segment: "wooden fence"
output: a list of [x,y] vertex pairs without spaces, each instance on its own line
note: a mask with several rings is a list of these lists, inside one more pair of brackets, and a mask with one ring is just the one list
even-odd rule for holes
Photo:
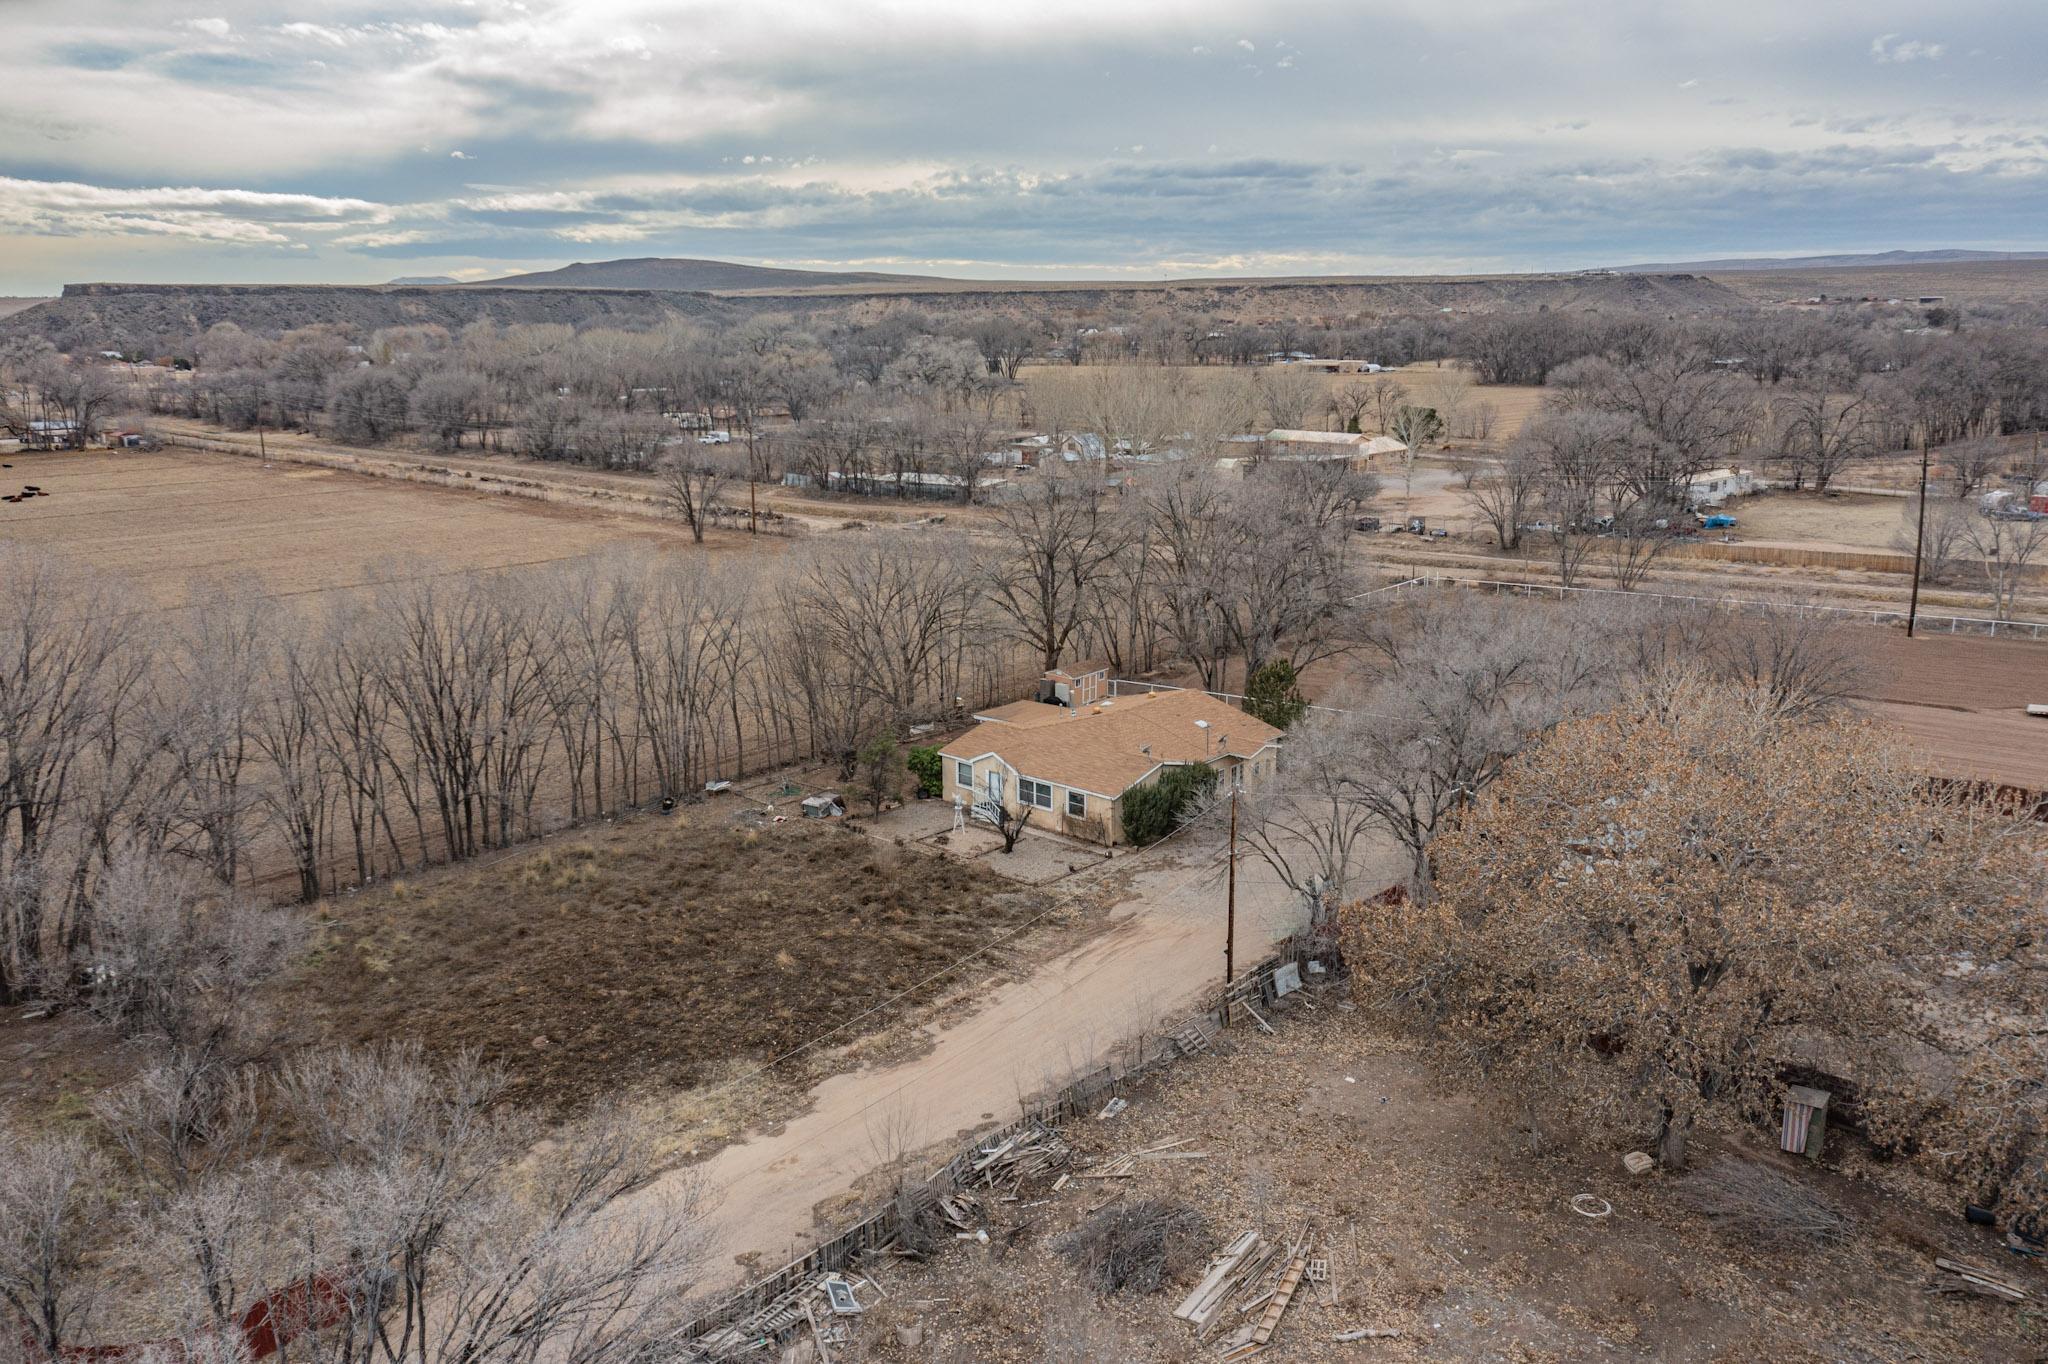
[[906,1214],[916,1216],[938,1199],[959,1189],[986,1148],[1039,1125],[1054,1126],[1093,1114],[1138,1078],[1171,1064],[1185,1053],[1174,1037],[1192,1027],[1226,1026],[1230,1010],[1242,1003],[1275,998],[1274,973],[1291,964],[1306,974],[1311,960],[1325,965],[1327,981],[1341,977],[1342,962],[1329,953],[1298,949],[1271,956],[1227,987],[1218,987],[1195,1013],[1164,1030],[1134,1038],[1128,1063],[1120,1067],[1113,1062],[1085,1073],[1037,1103],[1027,1104],[1017,1120],[977,1135],[905,1198],[894,1198],[778,1270],[712,1303],[683,1332],[684,1339],[697,1340],[719,1330],[738,1328],[776,1310],[789,1295],[800,1292],[820,1275],[837,1272],[899,1239]]

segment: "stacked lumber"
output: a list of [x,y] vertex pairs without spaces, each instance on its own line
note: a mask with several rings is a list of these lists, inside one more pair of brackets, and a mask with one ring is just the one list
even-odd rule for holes
[[1244,1232],[1221,1249],[1198,1284],[1172,1314],[1193,1326],[1197,1339],[1206,1339],[1220,1324],[1233,1319],[1240,1323],[1223,1342],[1222,1360],[1234,1363],[1264,1353],[1308,1271],[1314,1234],[1308,1231],[1285,1243],[1269,1242],[1254,1229]]
[[1135,1175],[1139,1162],[1161,1160],[1201,1160],[1209,1158],[1209,1153],[1176,1149],[1188,1146],[1193,1139],[1181,1138],[1166,1141],[1099,1161],[1086,1170],[1075,1173],[1077,1178],[1101,1180],[1129,1178]]
[[1042,1123],[1034,1123],[1029,1127],[979,1149],[962,1182],[978,1181],[987,1188],[1003,1187],[1013,1196],[1028,1179],[1053,1175],[1071,1163],[1072,1151],[1058,1131]]
[[1930,1286],[1930,1290],[1939,1293],[1970,1293],[2011,1302],[2027,1302],[2032,1299],[2028,1290],[1983,1268],[1943,1258],[1937,1258],[1934,1265],[1945,1275]]

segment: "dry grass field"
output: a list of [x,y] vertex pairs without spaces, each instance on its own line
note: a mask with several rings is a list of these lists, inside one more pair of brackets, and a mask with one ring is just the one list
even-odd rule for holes
[[[1497,446],[1512,438],[1540,408],[1545,390],[1531,386],[1487,386],[1475,384],[1470,371],[1456,364],[1422,363],[1382,372],[1407,387],[1409,402],[1429,402],[1432,387],[1448,386],[1460,393],[1468,404],[1490,403],[1497,413],[1490,440],[1479,444],[1483,449]],[[1029,399],[1034,388],[1041,389],[1064,382],[1077,370],[1064,365],[1036,364],[1021,368],[1018,375],[1025,389],[1025,420],[1029,420]],[[1201,365],[1176,367],[1199,384],[1222,384],[1264,373],[1261,368]],[[1347,387],[1370,384],[1378,376],[1319,374],[1313,375],[1324,392],[1333,396]],[[1475,443],[1454,439],[1453,448],[1468,448]]]
[[[50,495],[0,507],[0,542],[56,550],[131,580],[161,607],[184,604],[194,581],[251,576],[278,598],[316,599],[325,592],[366,587],[419,573],[457,573],[535,565],[575,558],[624,542],[688,548],[687,531],[647,517],[408,484],[283,462],[266,466],[252,459],[173,448],[159,452],[103,451],[7,453],[0,482],[37,485]],[[710,548],[730,547],[747,536],[714,536]]]
[[1970,261],[1924,264],[1782,270],[1730,271],[1709,276],[1748,300],[1767,303],[1803,299],[1822,294],[1837,298],[1896,297],[1908,303],[1923,295],[1941,295],[1949,303],[2001,304],[2048,299],[2048,261]]

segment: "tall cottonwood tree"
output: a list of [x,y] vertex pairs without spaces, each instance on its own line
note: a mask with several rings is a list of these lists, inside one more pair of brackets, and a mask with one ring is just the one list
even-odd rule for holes
[[1865,722],[1841,716],[1799,725],[1758,695],[1681,672],[1650,681],[1607,712],[1566,721],[1520,757],[1433,846],[1437,896],[1419,907],[1360,904],[1346,911],[1344,942],[1362,1003],[1388,1022],[1420,1032],[1440,1059],[1620,1140],[1651,1141],[1668,1167],[1683,1166],[1692,1134],[1710,1112],[1765,1118],[1779,1094],[1778,1074],[1808,1037],[1878,1074],[1914,1019],[1898,968],[1963,940],[1965,923],[2023,915],[2038,898],[2038,840],[1970,800],[1938,796]]

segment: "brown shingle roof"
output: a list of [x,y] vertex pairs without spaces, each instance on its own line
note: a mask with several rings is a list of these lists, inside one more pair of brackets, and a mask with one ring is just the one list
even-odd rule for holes
[[[1034,724],[983,723],[941,749],[947,758],[972,760],[993,752],[1022,775],[1114,799],[1164,763],[1191,763],[1228,754],[1246,758],[1280,737],[1279,730],[1205,693],[1191,690],[1124,697],[1071,711],[1046,706],[1048,721]],[[1207,719],[1211,727],[1207,735],[1194,721]]]

